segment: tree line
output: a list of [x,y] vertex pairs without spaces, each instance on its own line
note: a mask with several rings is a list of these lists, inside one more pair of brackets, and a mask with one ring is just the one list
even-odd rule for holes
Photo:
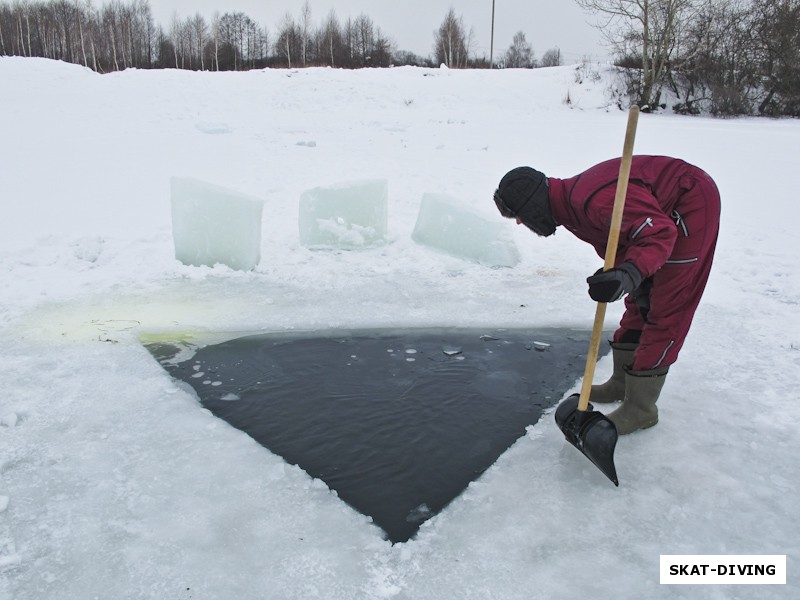
[[388,66],[391,61],[391,42],[366,14],[340,21],[332,11],[320,26],[312,27],[310,5],[306,2],[298,19],[287,13],[273,34],[241,11],[218,13],[209,22],[199,13],[187,18],[174,17],[166,28],[155,23],[148,0],[114,0],[96,9],[88,0],[58,0],[0,3],[0,55],[36,56],[80,64],[99,72],[107,72],[130,68],[171,68],[201,70],[240,70],[273,66],[295,67],[317,65],[351,68],[367,66]]
[[[154,21],[148,0],[114,0],[95,8],[89,0],[17,0],[0,2],[0,55],[35,56],[81,64],[101,73],[130,68],[172,68],[202,70],[242,70],[251,68],[326,66],[338,68],[385,67],[392,65],[439,66],[463,68],[558,66],[561,62],[560,50],[552,48],[537,60],[523,30],[516,33],[512,43],[491,66],[485,56],[477,56],[474,33],[451,8],[433,34],[431,55],[424,57],[396,49],[394,42],[365,14],[341,20],[333,10],[318,24],[313,23],[310,4],[306,1],[297,16],[287,12],[272,32],[241,12],[216,13],[209,22],[199,13],[185,19],[174,16],[166,28]],[[600,16],[598,25],[605,35],[626,85],[622,101],[638,103],[645,111],[665,107],[665,97],[677,98],[670,108],[688,115],[706,111],[719,115],[800,116],[800,0],[575,0],[581,7]]]
[[[287,12],[272,31],[256,22],[243,12],[216,13],[209,22],[199,13],[183,19],[175,15],[166,27],[155,23],[148,0],[115,0],[95,8],[89,0],[15,0],[0,3],[0,55],[42,57],[80,64],[102,73],[131,68],[172,68],[198,70],[240,70],[269,67],[288,67],[327,66],[339,68],[385,67],[392,65],[437,66],[442,63],[452,68],[477,68],[490,66],[487,59],[476,55],[474,34],[452,8],[446,14],[439,28],[433,32],[432,55],[424,57],[396,49],[394,42],[365,14],[341,20],[333,10],[318,24],[313,23],[310,2],[305,2],[297,16]],[[512,45],[495,66],[538,67],[523,33],[519,31]],[[552,49],[545,64],[560,63],[560,54]]]
[[677,112],[692,114],[707,111],[719,115],[739,115],[800,116],[800,0],[575,0],[580,6],[601,16],[598,25],[605,33],[626,81],[628,99],[647,109],[666,108],[663,98],[669,95],[677,99],[671,108]]

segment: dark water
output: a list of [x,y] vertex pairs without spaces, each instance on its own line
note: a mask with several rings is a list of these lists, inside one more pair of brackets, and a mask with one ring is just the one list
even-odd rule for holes
[[371,517],[392,542],[407,541],[424,521],[440,511],[486,469],[538,419],[543,411],[558,402],[583,371],[590,332],[551,329],[535,330],[427,330],[329,332],[300,335],[274,334],[250,336],[202,348],[188,361],[172,365],[169,359],[177,355],[179,344],[148,344],[148,348],[171,375],[192,385],[204,406],[278,455],[336,490],[340,498],[362,513]]

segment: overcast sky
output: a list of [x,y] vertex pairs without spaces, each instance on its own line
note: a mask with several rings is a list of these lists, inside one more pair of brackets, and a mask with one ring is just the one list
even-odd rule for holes
[[[463,18],[466,28],[474,31],[477,54],[489,56],[491,34],[492,0],[309,0],[314,27],[318,26],[333,8],[341,21],[363,13],[371,18],[376,27],[394,41],[398,50],[409,50],[424,57],[432,53],[433,35],[451,6]],[[605,58],[608,54],[602,44],[601,34],[589,24],[594,22],[592,16],[584,13],[572,0],[495,0],[494,57],[511,46],[514,33],[523,30],[538,59],[549,48],[560,47],[564,62],[575,62],[588,55],[597,58]],[[298,19],[304,0],[149,0],[156,22],[167,28],[174,12],[181,18],[192,16],[199,11],[209,22],[214,13],[241,11],[273,33],[282,17],[288,12]]]

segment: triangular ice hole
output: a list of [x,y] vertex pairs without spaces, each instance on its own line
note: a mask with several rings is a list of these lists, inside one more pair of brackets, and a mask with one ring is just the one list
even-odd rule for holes
[[441,511],[539,419],[543,411],[557,403],[583,372],[589,332],[570,329],[519,330],[411,329],[251,335],[199,348],[188,359],[180,354],[181,342],[148,342],[144,344],[172,376],[191,385],[205,407],[276,454],[335,489],[340,498],[380,526],[392,542],[408,541],[427,519]]

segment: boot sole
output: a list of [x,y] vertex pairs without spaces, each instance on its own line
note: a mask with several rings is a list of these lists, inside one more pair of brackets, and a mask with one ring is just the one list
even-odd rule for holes
[[657,421],[644,425],[643,425],[629,431],[623,432],[618,430],[618,435],[626,435],[654,427],[658,423],[658,419]]

